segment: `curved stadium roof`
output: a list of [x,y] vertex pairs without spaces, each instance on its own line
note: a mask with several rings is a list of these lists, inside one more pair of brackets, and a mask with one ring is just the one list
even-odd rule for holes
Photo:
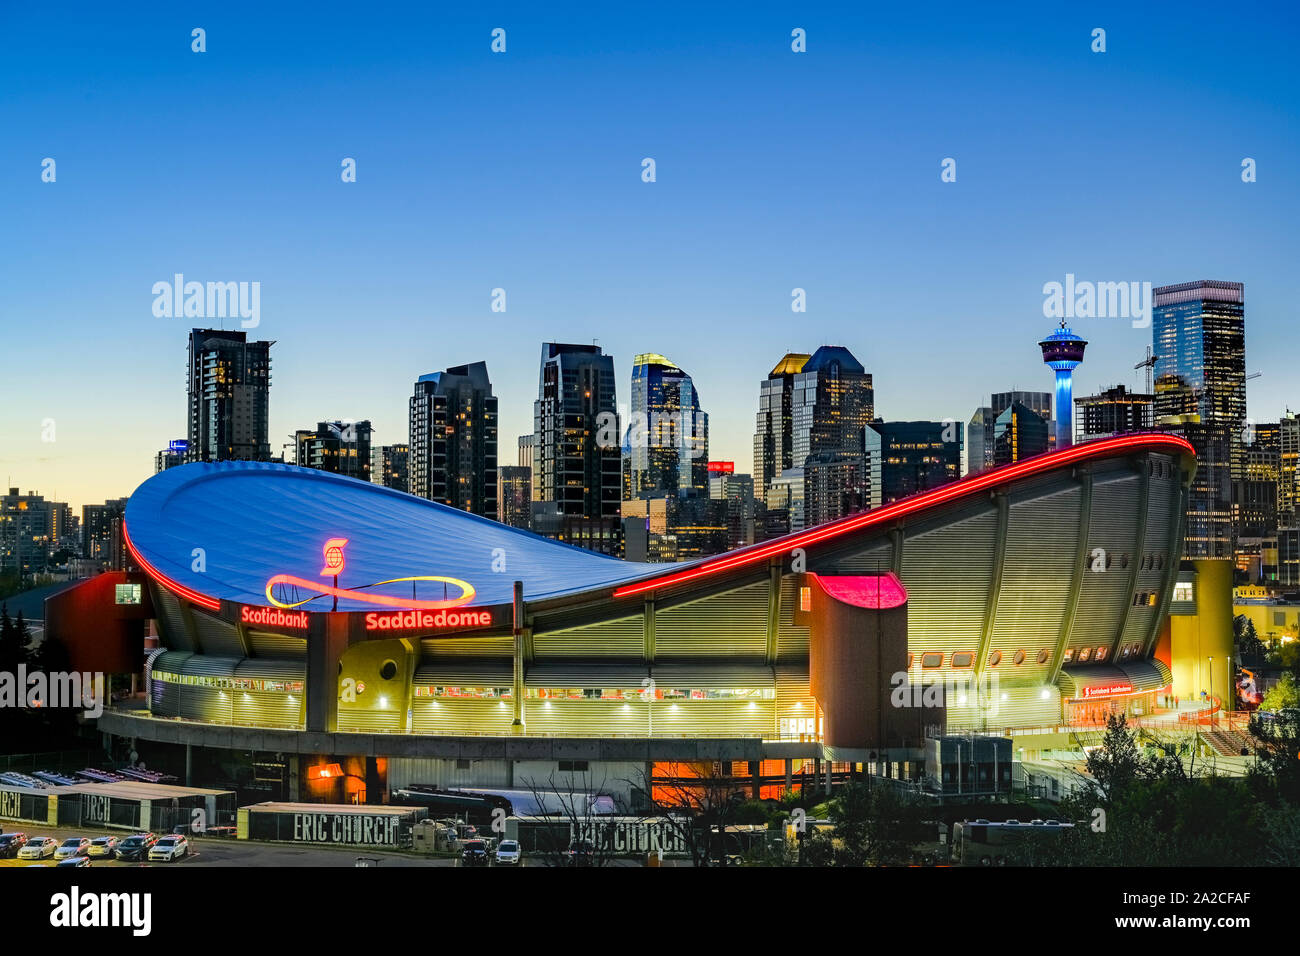
[[[500,523],[378,485],[317,470],[276,463],[233,461],[189,464],[161,472],[144,482],[127,502],[126,523],[131,546],[140,559],[180,591],[247,604],[267,605],[267,581],[281,573],[330,584],[322,574],[324,543],[335,536],[348,539],[340,588],[350,588],[414,576],[441,575],[467,580],[475,589],[474,605],[511,603],[514,580],[522,580],[528,601],[615,584],[672,566],[635,564],[560,543]],[[419,600],[444,598],[443,585],[435,582],[417,582]],[[373,603],[339,598],[338,611],[376,610]],[[376,592],[410,595],[408,584],[372,589]],[[304,605],[303,610],[331,610],[323,597]],[[195,550],[201,547],[204,569],[199,571]],[[445,596],[459,596],[454,585]]]
[[[1086,443],[974,476],[881,508],[725,554],[676,564],[632,563],[573,547],[433,502],[359,480],[278,463],[232,462],[191,464],[161,472],[140,485],[127,504],[127,543],[141,565],[183,597],[213,607],[216,599],[266,606],[268,581],[285,573],[325,586],[323,546],[332,538],[347,538],[339,587],[392,596],[394,607],[411,596],[411,584],[379,583],[424,576],[444,576],[468,581],[475,590],[474,605],[505,604],[513,599],[513,581],[523,581],[525,600],[534,601],[611,587],[618,598],[678,585],[767,560],[790,549],[872,529],[1011,482],[1084,461],[1150,451],[1192,455],[1191,446],[1175,436],[1141,433]],[[419,601],[459,597],[457,587],[423,580],[414,584]],[[338,611],[376,610],[374,602],[339,597]],[[303,605],[303,610],[330,611],[330,598],[317,596]],[[280,588],[278,600],[313,598],[312,592]]]

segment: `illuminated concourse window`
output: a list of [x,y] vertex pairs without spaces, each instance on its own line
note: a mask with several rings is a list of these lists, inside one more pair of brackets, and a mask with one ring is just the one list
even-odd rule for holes
[[1079,650],[1078,660],[1081,663],[1088,661],[1091,653],[1091,648],[1086,647]]
[[1064,653],[1062,663],[1067,664],[1073,660],[1074,654],[1074,648],[1067,648]]
[[1194,600],[1194,586],[1192,582],[1179,582],[1175,584],[1173,595],[1173,601],[1178,602],[1190,602]]
[[483,699],[509,699],[512,695],[512,689],[508,687],[460,687],[419,685],[414,688],[414,696],[419,697],[452,698]]
[[[655,687],[653,694],[655,700],[752,700],[775,699],[774,688],[667,688]],[[524,696],[529,699],[556,700],[644,700],[648,698],[644,688],[527,688]]]
[[153,671],[150,677],[154,680],[186,686],[194,686],[212,688],[223,690],[246,690],[288,693],[302,693],[304,685],[302,681],[207,676],[203,675],[186,675],[157,671]]
[[1097,648],[1094,658],[1094,662],[1101,662],[1105,660],[1108,654],[1108,648],[1104,646]]

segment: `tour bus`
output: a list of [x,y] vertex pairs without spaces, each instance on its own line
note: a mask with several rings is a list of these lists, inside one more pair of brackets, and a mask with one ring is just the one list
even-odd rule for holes
[[1035,819],[1025,823],[1013,819],[1002,822],[991,822],[985,818],[972,821],[962,821],[954,823],[952,846],[952,864],[962,866],[998,866],[1023,864],[1021,848],[1025,841],[1057,839],[1062,832],[1074,829],[1074,824],[1051,820]]

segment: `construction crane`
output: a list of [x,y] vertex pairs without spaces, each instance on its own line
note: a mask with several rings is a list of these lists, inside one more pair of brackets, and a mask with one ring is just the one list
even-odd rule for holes
[[1160,356],[1154,355],[1151,346],[1146,346],[1146,358],[1134,366],[1135,371],[1136,370],[1145,368],[1146,381],[1146,394],[1153,394],[1153,369]]

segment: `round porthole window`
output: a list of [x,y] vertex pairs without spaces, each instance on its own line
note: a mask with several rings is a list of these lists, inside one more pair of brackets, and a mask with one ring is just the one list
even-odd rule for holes
[[1025,651],[1022,649],[1016,651],[1013,657],[1013,663],[1016,665],[1022,665],[1026,657]]
[[1000,651],[995,651],[990,655],[989,662],[989,666],[994,667],[998,666],[1002,659],[1002,655]]
[[380,667],[379,672],[382,679],[387,680],[392,680],[396,675],[398,670],[396,662],[392,660],[386,660]]
[[1044,649],[1037,654],[1037,664],[1046,664],[1050,656],[1048,650]]

